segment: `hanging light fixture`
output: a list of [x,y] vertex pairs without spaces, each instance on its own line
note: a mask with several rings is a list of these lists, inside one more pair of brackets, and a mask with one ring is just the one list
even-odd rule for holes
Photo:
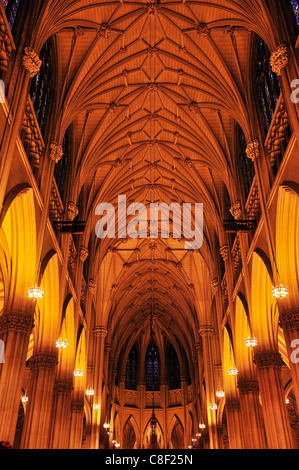
[[84,375],[84,371],[82,370],[78,370],[80,369],[74,371],[74,376],[77,377],[83,377]]
[[244,342],[247,347],[254,347],[256,346],[258,342],[257,342],[256,338],[252,338],[248,337]]
[[95,392],[94,391],[93,389],[87,389],[86,391],[86,395],[89,396],[93,396]]
[[211,410],[217,410],[217,404],[211,404],[210,407]]
[[60,349],[60,350],[65,349],[68,347],[68,341],[66,340],[62,340],[60,339],[56,341],[56,347]]
[[106,430],[110,428],[110,424],[106,422],[105,422],[103,426],[105,428],[103,429],[107,429]]
[[34,298],[35,300],[42,299],[44,295],[44,291],[41,287],[35,286],[28,289],[28,297],[30,298]]
[[207,426],[203,423],[200,423],[199,426],[200,429],[205,429],[206,427]]
[[228,374],[232,376],[236,376],[238,373],[238,369],[234,368],[232,368],[228,370]]
[[94,410],[97,411],[101,409],[101,405],[99,404],[94,404],[93,407]]
[[286,404],[289,404],[290,401],[289,398],[286,398],[285,401]]
[[196,437],[199,438],[201,435],[201,433],[196,433]]
[[287,287],[282,284],[279,285],[274,287],[273,287],[272,291],[272,295],[276,298],[281,300],[281,299],[285,298],[288,294],[288,290]]
[[120,447],[120,443],[116,442],[115,445],[116,448],[119,448]]
[[216,396],[219,398],[223,398],[225,396],[225,392],[223,390],[220,390],[216,391]]
[[22,403],[26,404],[27,402],[28,404],[28,396],[24,395],[24,397],[23,395],[21,399]]

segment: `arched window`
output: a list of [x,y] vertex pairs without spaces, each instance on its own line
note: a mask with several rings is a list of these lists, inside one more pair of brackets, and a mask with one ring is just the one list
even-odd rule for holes
[[247,157],[246,150],[246,140],[243,132],[240,126],[238,132],[239,147],[241,166],[243,180],[246,200],[248,198],[250,190],[252,186],[255,175],[254,165],[252,161]]
[[147,391],[152,391],[150,390],[156,391],[160,390],[160,359],[158,349],[155,343],[151,343],[147,349],[146,358],[146,379]]
[[178,389],[181,387],[180,374],[180,367],[178,358],[175,350],[173,346],[171,344],[169,351],[169,384],[170,390]]
[[281,91],[278,79],[276,73],[272,72],[270,61],[271,54],[265,42],[260,37],[258,41],[256,69],[257,80],[258,96],[264,119],[265,129],[268,134],[271,123]]
[[11,30],[13,30],[20,4],[21,4],[21,0],[1,0],[8,20],[9,25]]
[[137,360],[137,351],[135,346],[133,346],[128,357],[126,365],[126,371],[125,388],[129,390],[137,390],[136,383]]
[[36,115],[40,128],[42,135],[44,135],[45,125],[45,120],[50,100],[51,94],[51,90],[52,62],[51,47],[48,40],[44,45],[40,53],[40,60],[43,62],[38,73],[32,80],[30,94]]
[[297,28],[299,31],[299,4],[298,0],[290,0],[291,4],[294,14],[296,21]]

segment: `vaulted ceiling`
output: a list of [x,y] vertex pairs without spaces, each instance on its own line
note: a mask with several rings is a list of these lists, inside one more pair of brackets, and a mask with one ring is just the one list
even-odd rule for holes
[[[46,39],[53,35],[57,51],[57,100],[55,114],[57,137],[61,140],[68,127],[72,129],[72,191],[68,198],[79,203],[81,214],[89,222],[85,240],[93,249],[94,277],[98,276],[98,311],[104,322],[108,317],[117,341],[124,341],[119,331],[126,331],[126,339],[148,326],[149,313],[155,313],[156,327],[170,335],[172,330],[186,348],[196,341],[198,325],[206,322],[212,306],[211,280],[220,273],[219,245],[226,239],[222,221],[230,215],[228,211],[230,204],[240,198],[240,171],[236,149],[236,125],[241,126],[247,139],[251,138],[250,113],[252,109],[249,93],[252,63],[249,59],[254,32],[267,39],[269,47],[276,43],[266,1],[166,1],[149,3],[145,1],[59,1],[45,2],[36,39],[37,47],[41,48]],[[204,203],[204,244],[197,252],[185,250],[183,240],[165,239],[97,239],[94,232],[96,205],[103,201],[116,205],[118,196],[126,194],[128,203],[139,202],[148,206],[150,202]]]

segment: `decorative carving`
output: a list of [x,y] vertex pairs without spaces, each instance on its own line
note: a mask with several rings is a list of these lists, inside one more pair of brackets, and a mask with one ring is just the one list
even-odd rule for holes
[[190,103],[188,107],[189,111],[193,114],[199,114],[200,111],[198,103],[197,103],[193,101],[193,102]]
[[89,253],[88,254],[88,249],[86,247],[82,246],[80,246],[80,261],[84,263],[88,257]]
[[78,412],[78,413],[82,413],[84,410],[84,401],[82,400],[73,400],[71,403],[71,411]]
[[5,313],[0,316],[0,333],[10,332],[13,331],[20,334],[25,336],[29,336],[34,325],[33,323],[34,321],[33,316],[30,314],[20,312],[20,313],[14,312],[16,313]]
[[241,257],[240,240],[239,235],[237,235],[233,246],[232,253],[232,258],[235,271],[236,269],[237,271],[240,266],[241,262]]
[[67,215],[69,220],[73,221],[77,216],[79,211],[77,206],[72,202],[69,202],[67,208]]
[[64,211],[59,192],[56,185],[55,179],[53,179],[50,198],[50,212],[53,217],[54,221],[61,221],[63,217],[63,213]]
[[52,141],[50,144],[50,159],[57,163],[60,161],[63,155],[63,150],[62,145],[56,142],[57,141]]
[[209,325],[204,325],[199,328],[199,334],[203,337],[212,336],[214,334],[214,330],[213,326]]
[[210,35],[210,31],[207,25],[207,24],[202,23],[197,26],[197,33],[201,35],[200,36],[204,38]]
[[54,395],[61,394],[69,394],[72,392],[73,388],[73,383],[69,381],[57,380],[59,381],[55,381],[54,386]]
[[7,70],[12,51],[12,45],[8,34],[7,33],[5,24],[4,20],[2,16],[0,16],[0,69],[1,71],[6,72]]
[[254,357],[254,361],[259,369],[267,368],[272,367],[280,368],[282,364],[282,359],[280,353],[279,353],[275,351],[268,350],[270,351],[264,351],[256,353]]
[[299,329],[299,312],[297,309],[296,311],[292,310],[293,311],[286,311],[280,314],[280,318],[282,323],[285,330],[289,332],[292,331],[298,331]]
[[257,380],[249,379],[239,379],[237,384],[238,388],[240,391],[240,393],[254,393],[258,394],[259,392],[259,385]]
[[69,269],[74,272],[76,261],[77,252],[74,241],[72,237],[70,237],[69,254]]
[[288,52],[286,44],[280,44],[271,55],[270,62],[271,67],[273,72],[277,73],[277,75],[281,75],[281,70],[287,66],[288,62]]
[[97,32],[97,36],[105,39],[109,38],[110,34],[110,26],[106,23],[102,23],[100,26],[100,27]]
[[31,47],[27,46],[28,47],[25,47],[22,61],[24,66],[26,70],[30,72],[30,77],[32,78],[33,77],[39,72],[42,62],[39,58],[39,57]]
[[220,249],[220,254],[224,261],[227,261],[229,257],[229,251],[227,243],[226,245],[223,245]]
[[32,104],[31,100],[28,99],[24,115],[22,129],[22,138],[25,150],[28,156],[29,161],[34,168],[38,168],[40,165],[40,161],[44,147],[44,143],[40,131]]
[[240,409],[240,401],[237,399],[227,399],[226,402],[226,407],[228,412],[233,412],[238,411],[239,413]]
[[81,302],[84,302],[85,298],[86,290],[86,282],[84,278],[85,277],[82,277],[81,286],[81,294],[80,299],[81,297]]
[[224,298],[224,301],[227,301],[228,300],[228,296],[227,283],[226,277],[225,275],[221,283],[221,291]]
[[95,326],[93,329],[94,336],[97,337],[103,337],[105,338],[107,334],[107,328],[104,326]]
[[242,219],[242,215],[241,201],[238,200],[233,203],[230,209],[230,213],[231,213],[235,220],[239,220]]
[[29,364],[30,370],[40,369],[44,369],[51,370],[58,364],[57,355],[53,353],[44,352],[40,352],[35,354],[29,359]]
[[160,8],[158,2],[151,2],[147,4],[147,11],[148,15],[152,15],[154,16],[158,15]]
[[218,278],[214,278],[211,282],[211,286],[213,293],[217,293],[219,288],[219,280]]
[[256,183],[255,182],[252,186],[249,197],[248,198],[246,206],[246,213],[248,220],[255,220],[259,211],[260,207],[260,203],[258,187]]
[[248,158],[252,161],[253,161],[260,156],[260,147],[259,140],[257,139],[255,139],[249,143],[246,148],[246,154]]
[[287,147],[290,138],[288,117],[285,105],[283,98],[281,98],[276,108],[272,123],[271,128],[267,142],[267,154],[269,157],[271,166],[273,166],[280,160],[283,155],[284,151]]
[[89,279],[89,284],[88,286],[89,290],[92,295],[95,295],[96,291],[97,288],[96,283],[93,279]]
[[84,34],[84,30],[81,26],[77,26],[74,30],[74,36],[77,37],[83,37],[85,33]]

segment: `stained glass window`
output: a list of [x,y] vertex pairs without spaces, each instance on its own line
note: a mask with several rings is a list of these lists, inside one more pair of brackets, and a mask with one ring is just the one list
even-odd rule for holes
[[150,390],[156,391],[160,390],[160,359],[158,349],[155,343],[151,343],[147,349],[146,358],[146,379],[147,391],[152,391]]
[[246,140],[243,132],[241,128],[239,128],[239,143],[240,153],[241,167],[244,185],[245,195],[247,201],[247,197],[248,198],[250,190],[252,186],[255,175],[254,165],[252,161],[247,157],[246,150]]
[[49,104],[51,95],[51,88],[52,64],[51,50],[50,45],[48,40],[43,47],[40,53],[40,58],[42,62],[41,68],[36,76],[32,80],[30,94],[36,115],[42,134],[44,135],[45,126],[45,122]]
[[125,385],[126,389],[131,390],[135,390],[137,389],[136,384],[136,380],[137,360],[137,351],[135,346],[133,346],[128,357],[126,365],[126,374]]
[[17,15],[21,0],[1,0],[3,6],[5,10],[9,25],[11,30],[13,29]]
[[290,0],[291,2],[291,3],[295,17],[297,26],[298,30],[299,28],[299,4],[298,0]]
[[180,367],[178,358],[175,350],[172,344],[169,350],[169,384],[170,390],[178,389],[181,387],[180,374]]
[[270,61],[270,52],[267,46],[263,40],[259,38],[257,53],[256,71],[257,75],[257,81],[258,95],[262,112],[263,114],[266,133],[267,131],[268,133],[271,123],[276,107],[281,91],[279,81],[276,74],[272,72]]

